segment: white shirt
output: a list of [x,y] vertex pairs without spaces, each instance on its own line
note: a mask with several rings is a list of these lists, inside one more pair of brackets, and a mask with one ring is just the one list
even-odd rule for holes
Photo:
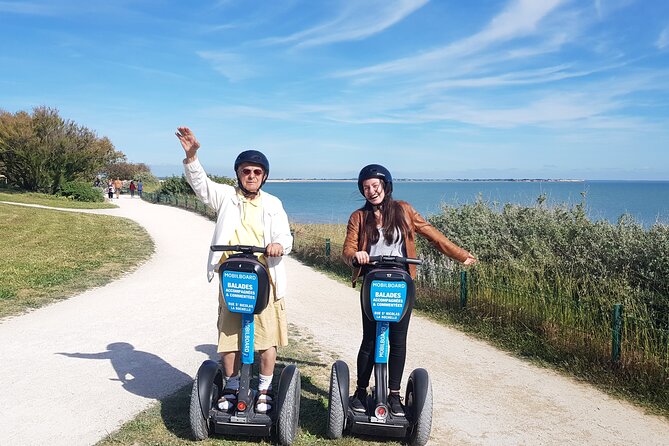
[[[217,183],[209,179],[198,159],[184,165],[185,177],[199,199],[205,204],[217,212],[217,219],[211,245],[222,245],[228,243],[236,227],[241,224],[241,203],[234,187]],[[271,243],[278,243],[282,245],[285,256],[291,252],[293,240],[287,216],[279,199],[271,194],[263,192],[262,213],[264,233],[264,245]],[[285,266],[281,257],[267,257],[267,263],[269,272],[276,289],[276,299],[280,299],[286,295],[286,279]],[[213,279],[220,254],[208,250],[207,276],[209,281]]]
[[379,239],[376,244],[371,245],[369,255],[374,256],[384,255],[385,256],[398,256],[402,257],[405,256],[403,246],[404,244],[403,237],[400,230],[396,228],[395,235],[396,238],[392,244],[387,244],[384,238],[384,232],[383,227],[378,227],[379,235]]

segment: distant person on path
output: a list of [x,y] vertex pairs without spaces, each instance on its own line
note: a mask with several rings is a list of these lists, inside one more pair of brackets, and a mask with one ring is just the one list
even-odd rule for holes
[[[353,212],[349,218],[342,256],[351,267],[354,259],[362,266],[353,269],[353,284],[369,270],[369,257],[377,255],[416,257],[415,237],[417,233],[425,237],[442,253],[467,265],[472,265],[477,261],[470,253],[456,245],[430,224],[408,203],[403,201],[395,201],[392,197],[393,185],[391,173],[382,165],[370,164],[361,170],[358,177],[358,190],[367,199],[363,207]],[[389,343],[390,347],[388,370],[389,370],[389,389],[388,404],[393,415],[404,416],[404,410],[401,403],[400,388],[406,355],[406,344],[408,328],[412,308],[409,308],[403,319],[395,323],[390,323]],[[376,333],[376,322],[368,319],[363,312],[362,316],[363,336],[357,359],[357,388],[351,401],[352,409],[357,412],[364,412],[368,386],[375,360],[374,349]],[[416,275],[416,265],[408,265],[409,272],[414,279]]]
[[114,187],[117,200],[118,199],[120,195],[121,189],[123,185],[122,181],[117,176],[117,178],[114,182]]
[[[256,412],[263,413],[272,409],[272,382],[278,347],[288,345],[284,297],[286,292],[286,274],[282,255],[290,253],[293,241],[287,216],[279,199],[261,190],[269,174],[269,161],[260,151],[248,150],[239,154],[234,163],[234,169],[237,179],[237,187],[216,183],[209,179],[196,154],[200,145],[192,131],[186,127],[178,127],[176,134],[187,156],[183,161],[186,179],[202,202],[217,212],[217,220],[211,245],[244,245],[265,246],[266,252],[259,260],[266,265],[271,279],[271,294],[273,298],[263,312],[255,317],[254,348],[260,352],[260,367]],[[229,312],[219,289],[218,348],[226,377],[226,384],[218,405],[223,411],[235,406],[239,387],[241,314]],[[219,260],[210,250],[208,266],[208,279],[212,279],[219,264],[228,257],[226,252]]]
[[130,195],[131,193],[131,198],[134,198],[136,187],[136,186],[133,180],[132,179],[129,185]]
[[143,183],[141,179],[138,182],[137,186],[137,190],[138,192],[139,198],[142,198],[143,187]]
[[107,191],[109,200],[113,200],[114,190],[113,182],[110,180],[109,179],[107,186]]

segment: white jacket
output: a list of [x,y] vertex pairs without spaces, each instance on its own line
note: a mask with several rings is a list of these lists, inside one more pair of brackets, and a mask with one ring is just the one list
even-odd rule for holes
[[[234,231],[241,223],[241,203],[234,187],[214,182],[208,178],[198,159],[184,165],[185,176],[198,198],[205,204],[217,212],[217,219],[211,245],[221,245],[228,244]],[[265,247],[270,243],[278,243],[282,245],[285,255],[289,254],[292,248],[293,239],[291,235],[288,219],[281,202],[277,197],[263,191],[262,196],[264,239]],[[284,297],[286,293],[286,278],[285,267],[282,257],[267,257],[268,269],[276,290],[276,300]],[[209,281],[213,279],[220,254],[208,250],[207,276]]]

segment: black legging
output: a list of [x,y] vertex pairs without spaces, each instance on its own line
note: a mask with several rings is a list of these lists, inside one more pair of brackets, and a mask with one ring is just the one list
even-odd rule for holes
[[[390,343],[388,370],[389,370],[389,388],[392,390],[400,390],[402,377],[406,356],[406,344],[408,329],[412,308],[409,308],[403,318],[398,322],[389,324],[389,345]],[[364,388],[368,387],[375,360],[376,321],[368,319],[365,315],[361,305],[362,320],[363,332],[363,337],[357,359],[357,383],[358,387]]]

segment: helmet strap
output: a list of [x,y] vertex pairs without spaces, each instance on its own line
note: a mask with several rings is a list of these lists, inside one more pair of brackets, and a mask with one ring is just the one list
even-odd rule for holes
[[266,175],[265,177],[261,183],[260,187],[259,187],[257,192],[251,192],[243,186],[239,176],[237,176],[237,178],[238,188],[242,191],[243,195],[247,198],[253,199],[258,196],[259,193],[266,180]]
[[258,188],[258,192],[252,192],[243,186],[242,187],[242,182],[237,177],[237,187],[241,190],[243,195],[247,198],[251,198],[252,199],[258,196],[259,191],[260,193],[260,188]]

